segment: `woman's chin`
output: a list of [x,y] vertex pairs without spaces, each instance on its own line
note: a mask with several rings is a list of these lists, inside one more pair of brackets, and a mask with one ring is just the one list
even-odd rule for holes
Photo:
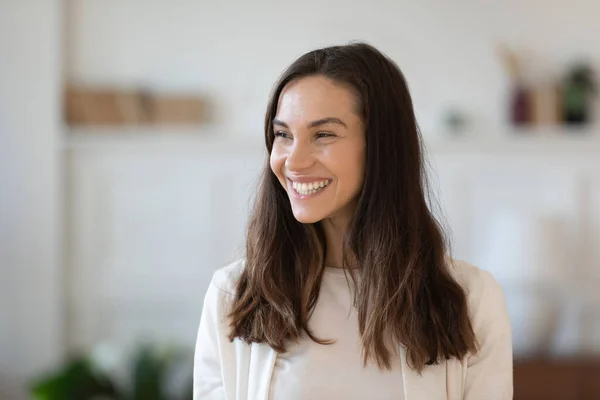
[[323,217],[320,213],[312,212],[308,210],[299,210],[293,209],[293,214],[296,220],[301,223],[306,224],[310,224],[315,223],[320,221],[324,218]]

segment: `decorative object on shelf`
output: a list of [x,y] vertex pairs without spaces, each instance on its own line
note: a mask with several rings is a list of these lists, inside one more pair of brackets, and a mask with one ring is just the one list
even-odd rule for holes
[[561,122],[561,112],[560,89],[556,83],[550,79],[545,79],[532,86],[531,97],[531,122],[533,125],[556,126]]
[[65,119],[67,124],[80,126],[85,125],[108,126],[137,125],[159,125],[163,124],[176,125],[197,125],[207,122],[208,116],[208,106],[206,100],[199,96],[187,94],[174,94],[156,93],[145,90],[126,90],[100,89],[77,87],[71,87],[66,90],[65,97]]
[[573,66],[568,73],[563,83],[563,119],[566,124],[580,125],[588,123],[590,119],[590,99],[595,90],[595,85],[592,67],[585,63],[580,63]]
[[[145,343],[137,349],[130,366],[130,377],[119,380],[107,370],[106,365],[94,355],[76,357],[55,372],[36,381],[31,386],[31,395],[34,400],[62,400],[66,399],[89,400],[103,399],[108,400],[180,400],[192,398],[192,387],[191,376],[179,387],[174,387],[178,380],[174,375],[182,365],[190,368],[189,352],[171,348],[159,348]],[[130,385],[125,385],[120,381],[126,381]]]
[[455,109],[450,109],[445,113],[443,121],[445,127],[448,132],[454,136],[460,136],[464,134],[468,124],[468,119],[464,113],[459,110]]
[[528,125],[531,121],[531,97],[530,88],[525,83],[523,75],[523,68],[515,53],[503,46],[499,46],[499,52],[511,81],[511,87],[509,105],[509,110],[510,120],[513,125],[518,126]]
[[[509,118],[512,125],[518,128],[533,126],[572,125],[584,125],[590,122],[591,104],[591,98],[596,88],[593,71],[590,64],[582,62],[573,64],[561,83],[557,78],[554,71],[538,61],[535,71],[531,70],[526,75],[523,61],[512,51],[503,46],[497,48],[509,77],[511,86],[509,97]],[[535,132],[528,129],[520,129],[519,132]]]
[[137,93],[132,91],[125,91],[119,92],[106,89],[98,89],[94,90],[79,88],[71,88],[66,91],[64,104],[65,110],[65,119],[68,125],[106,125],[139,124],[145,122],[145,118],[139,105],[139,98]]

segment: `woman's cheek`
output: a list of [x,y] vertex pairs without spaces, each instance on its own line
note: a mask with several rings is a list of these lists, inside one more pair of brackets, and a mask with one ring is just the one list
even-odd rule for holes
[[277,147],[273,147],[270,158],[270,166],[272,171],[277,177],[284,187],[286,187],[284,183],[285,179],[283,176],[283,169],[285,162],[285,156]]

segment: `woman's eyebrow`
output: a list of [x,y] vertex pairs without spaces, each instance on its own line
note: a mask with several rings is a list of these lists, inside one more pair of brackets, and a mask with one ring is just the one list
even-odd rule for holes
[[341,119],[334,117],[327,117],[314,121],[312,121],[308,126],[311,128],[317,127],[323,125],[331,123],[342,125],[343,127],[347,128],[347,126]]
[[[310,122],[308,125],[309,128],[314,128],[323,125],[331,123],[338,124],[343,126],[347,129],[347,125],[340,119],[335,117],[326,117]],[[289,128],[287,124],[284,122],[275,118],[273,120],[273,125],[276,125],[281,126],[285,128]]]
[[284,122],[275,118],[273,120],[273,125],[277,125],[281,126],[285,128],[289,128],[287,124]]

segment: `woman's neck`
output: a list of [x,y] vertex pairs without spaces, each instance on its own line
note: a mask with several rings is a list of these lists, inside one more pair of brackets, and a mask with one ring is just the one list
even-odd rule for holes
[[340,218],[328,218],[321,221],[322,226],[325,234],[327,249],[325,256],[324,264],[331,267],[336,267],[340,268],[343,267],[343,244],[346,231],[347,230],[348,220]]

